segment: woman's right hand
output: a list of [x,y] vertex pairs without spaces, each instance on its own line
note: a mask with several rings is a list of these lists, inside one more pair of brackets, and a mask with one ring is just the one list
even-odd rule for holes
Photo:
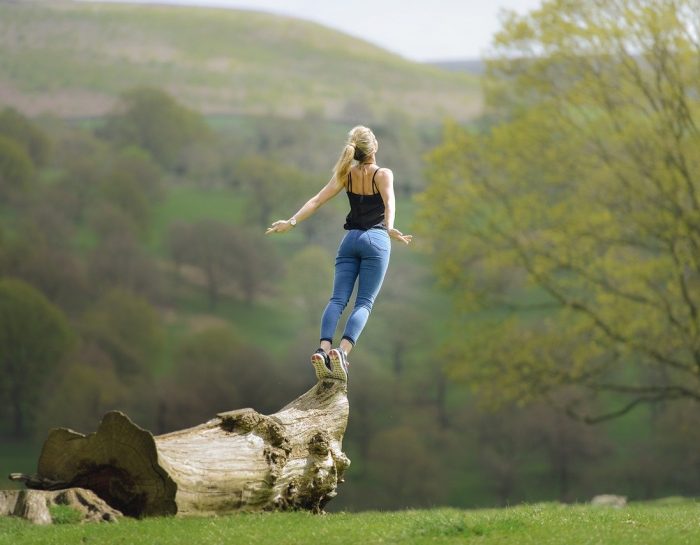
[[402,232],[395,228],[392,228],[388,230],[389,237],[398,240],[408,245],[412,240],[412,235],[406,234],[405,236]]
[[272,223],[270,227],[266,230],[265,234],[278,233],[284,233],[289,231],[294,227],[289,220],[279,220]]

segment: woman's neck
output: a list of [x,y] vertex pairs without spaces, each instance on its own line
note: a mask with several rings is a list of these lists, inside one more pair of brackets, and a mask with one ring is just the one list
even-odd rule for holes
[[371,156],[367,157],[364,160],[358,164],[362,165],[365,165],[376,164],[376,160],[374,155]]

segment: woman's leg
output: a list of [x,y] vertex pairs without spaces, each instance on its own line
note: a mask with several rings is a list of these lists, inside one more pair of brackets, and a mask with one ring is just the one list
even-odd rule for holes
[[361,249],[362,258],[360,262],[358,290],[354,308],[347,321],[340,346],[347,355],[352,349],[365,326],[372,309],[374,302],[380,290],[388,267],[391,247],[388,235],[384,230],[371,230],[358,240],[358,245]]
[[351,296],[360,268],[360,258],[353,251],[354,239],[358,236],[358,232],[350,231],[341,242],[335,262],[335,269],[333,293],[322,315],[320,333],[320,345],[326,353],[330,350],[332,341],[339,319]]

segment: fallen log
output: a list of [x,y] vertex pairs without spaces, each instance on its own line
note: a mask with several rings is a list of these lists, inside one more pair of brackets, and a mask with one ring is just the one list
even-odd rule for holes
[[249,408],[222,413],[201,425],[155,437],[135,424],[123,413],[115,411],[105,414],[97,431],[87,436],[66,428],[52,429],[43,445],[36,475],[12,474],[11,479],[21,481],[30,489],[57,490],[79,487],[93,491],[113,508],[128,516],[139,517],[167,515],[222,514],[238,511],[279,510],[303,509],[318,513],[337,493],[337,486],[350,462],[341,449],[349,411],[346,381],[328,378],[321,380],[311,389],[272,415],[263,415]]

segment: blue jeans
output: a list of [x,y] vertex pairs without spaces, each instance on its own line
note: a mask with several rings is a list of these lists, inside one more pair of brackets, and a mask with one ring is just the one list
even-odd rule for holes
[[321,324],[321,341],[326,340],[331,343],[340,317],[350,298],[356,281],[359,277],[358,290],[354,307],[347,321],[342,338],[346,339],[354,345],[363,329],[371,312],[373,304],[382,284],[389,263],[391,245],[387,230],[374,228],[366,231],[354,229],[347,232],[339,246],[335,262],[335,271],[333,293],[322,317]]

